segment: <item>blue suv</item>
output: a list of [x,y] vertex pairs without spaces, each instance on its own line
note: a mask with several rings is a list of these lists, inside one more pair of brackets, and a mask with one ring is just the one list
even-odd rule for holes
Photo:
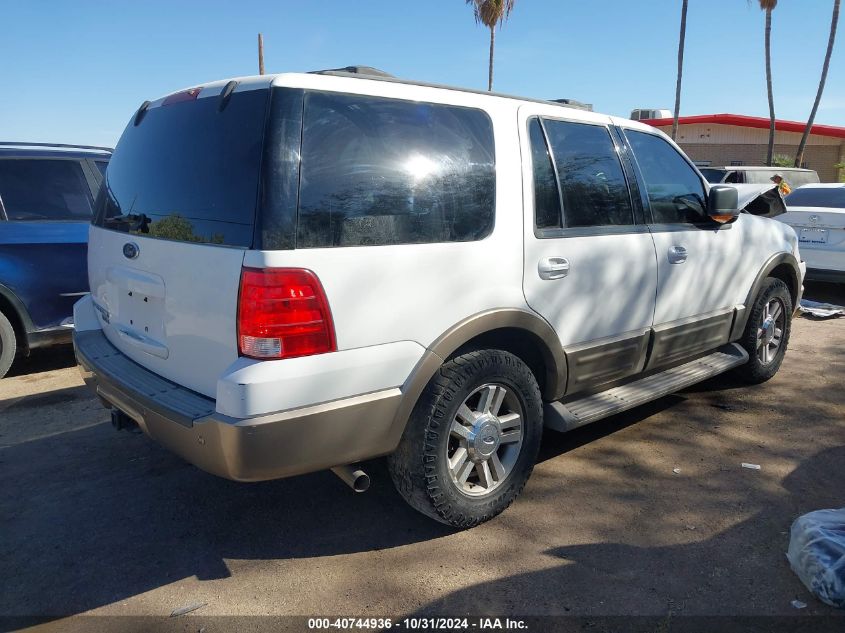
[[108,148],[30,143],[0,143],[0,379],[6,374],[17,354],[27,354],[34,348],[70,341],[72,328],[72,305],[88,291],[87,268],[87,241],[94,200],[112,151]]

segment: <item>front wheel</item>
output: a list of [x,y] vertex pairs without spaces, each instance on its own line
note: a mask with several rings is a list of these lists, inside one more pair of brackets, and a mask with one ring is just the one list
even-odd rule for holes
[[413,412],[398,449],[388,460],[391,476],[397,489],[413,508],[439,521],[456,527],[467,528],[491,519],[509,506],[522,490],[532,471],[542,437],[542,403],[536,379],[529,368],[515,355],[499,350],[483,350],[464,354],[445,363],[427,386]]
[[752,384],[759,384],[772,378],[777,372],[785,355],[791,330],[791,320],[793,309],[791,296],[785,282],[775,278],[767,278],[751,309],[745,331],[739,342],[749,354],[749,362],[735,370],[736,374],[745,381]]

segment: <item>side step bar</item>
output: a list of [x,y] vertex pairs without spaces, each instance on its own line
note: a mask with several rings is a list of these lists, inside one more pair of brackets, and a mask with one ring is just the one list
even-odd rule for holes
[[544,411],[545,425],[553,430],[565,432],[638,406],[675,392],[747,362],[750,357],[743,348],[734,343],[723,346],[713,353],[701,358],[630,383],[566,403],[557,402],[547,403]]

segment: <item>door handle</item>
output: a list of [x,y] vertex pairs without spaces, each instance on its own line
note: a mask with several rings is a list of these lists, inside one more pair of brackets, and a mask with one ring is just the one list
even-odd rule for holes
[[570,267],[568,260],[562,257],[548,257],[540,260],[538,266],[538,272],[541,279],[550,280],[562,278],[568,275]]
[[684,263],[687,259],[688,254],[686,248],[682,246],[673,246],[669,248],[668,257],[670,264],[679,264]]

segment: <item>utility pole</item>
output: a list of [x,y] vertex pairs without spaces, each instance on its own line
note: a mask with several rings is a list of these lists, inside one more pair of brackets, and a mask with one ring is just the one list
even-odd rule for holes
[[263,40],[263,36],[260,32],[258,35],[258,52],[259,72],[260,76],[264,74],[264,61]]

